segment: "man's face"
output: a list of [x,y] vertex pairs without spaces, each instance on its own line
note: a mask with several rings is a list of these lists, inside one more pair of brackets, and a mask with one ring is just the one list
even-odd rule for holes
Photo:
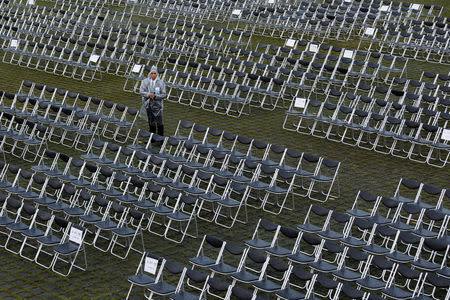
[[157,76],[157,73],[154,71],[153,70],[150,74],[150,78],[153,80],[155,80]]

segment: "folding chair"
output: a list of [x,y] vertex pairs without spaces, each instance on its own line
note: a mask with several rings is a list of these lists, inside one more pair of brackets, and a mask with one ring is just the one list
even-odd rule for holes
[[[175,292],[170,295],[170,299],[174,300],[195,299],[200,299],[198,300],[206,299],[207,286],[210,276],[198,271],[190,269],[186,269],[179,281]],[[200,288],[195,294],[187,289],[187,281],[194,282],[197,284],[204,284]],[[200,294],[197,293],[200,292]]]
[[[87,230],[74,225],[70,225],[70,230],[66,236],[62,239],[60,244],[53,247],[54,255],[53,260],[51,264],[52,271],[56,273],[65,277],[69,275],[73,267],[83,270],[87,270],[87,262],[85,249],[84,244],[84,238]],[[84,265],[77,265],[77,258],[81,251],[83,254]],[[63,269],[61,267],[59,261],[69,265],[67,271],[63,273]],[[60,258],[62,257],[66,259]]]
[[238,266],[230,265],[230,261],[235,261],[235,258],[239,257],[244,253],[244,248],[239,245],[234,244],[227,241],[221,256],[217,258],[214,264],[207,267],[212,271],[211,276],[213,277],[216,273],[223,275],[229,275],[236,272]]
[[[10,242],[16,242],[23,243],[23,236],[20,234],[31,227],[32,227],[35,221],[38,211],[35,207],[22,203],[20,207],[18,208],[16,218],[10,223],[5,226],[7,232],[7,236],[6,240],[2,246],[7,250],[15,254],[18,254],[20,250],[14,250]],[[20,237],[16,236],[20,235]]]
[[[203,238],[195,257],[189,259],[189,262],[193,265],[192,270],[197,266],[202,268],[206,268],[211,266],[215,264],[221,257],[223,252],[226,245],[226,242],[219,239],[213,236],[209,235],[205,235]],[[209,251],[206,253],[204,252]]]
[[[178,283],[184,276],[187,269],[184,267],[176,263],[168,261],[164,261],[164,265],[160,267],[162,270],[158,275],[154,282],[146,286],[146,288],[149,293],[146,297],[148,299],[153,299],[154,296],[168,296],[176,292]],[[177,282],[176,286],[169,282]]]
[[126,299],[129,298],[132,291],[133,286],[136,285],[142,287],[146,287],[153,283],[155,283],[161,275],[162,270],[166,260],[163,258],[152,254],[148,252],[144,252],[141,258],[137,269],[135,274],[128,277],[128,282],[130,282],[130,287],[127,294]]
[[35,246],[30,243],[27,243],[27,239],[37,244],[35,245],[41,245],[35,240],[45,236],[51,229],[52,224],[54,220],[55,216],[46,212],[42,211],[38,211],[35,220],[33,220],[29,228],[21,232],[24,237],[23,242],[20,248],[19,253],[20,256],[28,260],[33,261],[35,257],[35,253],[32,257],[25,254],[29,250],[25,250],[23,249],[31,248],[37,250],[39,246]]
[[[145,247],[142,229],[142,224],[144,217],[143,213],[133,209],[129,209],[128,213],[130,217],[128,220],[126,218],[122,218],[118,225],[118,227],[111,230],[112,234],[110,250],[112,254],[122,259],[125,259],[130,251],[133,250],[139,253],[145,253]],[[139,234],[141,240],[142,250],[133,247],[134,241]],[[121,255],[114,251],[115,245],[118,245],[125,250],[125,254]],[[123,245],[117,242],[119,238],[125,238],[125,244]]]
[[[340,162],[338,162],[322,158],[317,167],[317,172],[310,178],[311,182],[309,187],[307,196],[311,199],[323,202],[327,201],[330,197],[337,198],[340,196],[340,192],[338,176]],[[336,194],[332,194],[332,190],[335,183],[337,190]],[[314,186],[316,183],[320,185],[318,191],[314,190]],[[318,192],[325,197],[324,198],[316,196]],[[324,184],[329,186],[327,190],[326,186],[324,190],[323,186]]]
[[[62,239],[64,239],[69,233],[71,225],[68,221],[62,218],[55,216],[53,223],[46,228],[48,229],[44,232],[44,236],[36,238],[36,241],[39,245],[37,249],[36,253],[34,257],[34,262],[39,265],[47,269],[48,269],[52,266],[53,260],[55,253],[54,251],[46,251],[42,249],[45,247],[47,248],[56,246],[60,244]],[[42,257],[42,253],[43,253],[50,258],[47,266],[43,261],[38,257]]]
[[[196,239],[198,235],[198,229],[196,217],[198,204],[198,199],[194,197],[187,195],[181,195],[181,203],[178,207],[174,207],[174,210],[169,214],[167,216],[168,221],[166,225],[166,229],[164,235],[166,239],[173,241],[177,243],[182,243],[186,235]],[[168,234],[172,231],[180,232],[181,237],[178,239],[171,238]],[[193,222],[195,227],[193,234],[187,233],[191,222]],[[179,227],[178,229],[171,227],[172,222],[179,222]]]

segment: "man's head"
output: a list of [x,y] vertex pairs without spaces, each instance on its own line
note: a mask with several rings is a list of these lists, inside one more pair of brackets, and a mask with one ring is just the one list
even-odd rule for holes
[[158,75],[158,71],[156,66],[152,66],[150,71],[149,75],[152,80],[155,80]]

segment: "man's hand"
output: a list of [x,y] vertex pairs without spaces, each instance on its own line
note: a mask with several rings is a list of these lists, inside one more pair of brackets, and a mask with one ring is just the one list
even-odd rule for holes
[[154,93],[149,93],[148,96],[149,98],[154,99],[155,95]]

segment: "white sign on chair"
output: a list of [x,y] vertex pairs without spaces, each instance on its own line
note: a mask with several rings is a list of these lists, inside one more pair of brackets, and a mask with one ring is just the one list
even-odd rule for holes
[[10,47],[13,48],[15,48],[15,50],[18,46],[18,40],[14,39],[12,39],[10,43]]
[[296,43],[296,40],[292,39],[287,39],[285,43],[285,46],[290,47],[294,47]]
[[385,12],[389,11],[389,6],[387,5],[382,5],[380,8],[380,10],[381,12]]
[[35,4],[35,0],[27,0],[27,5],[34,5]]
[[371,36],[373,36],[375,32],[375,28],[366,28],[364,32],[364,34]]
[[89,62],[96,63],[97,63],[100,57],[99,55],[93,54],[90,56]]
[[135,64],[132,69],[132,72],[135,73],[139,73],[141,69],[142,65],[136,64]]
[[238,9],[234,9],[233,8],[232,15],[237,16],[241,16],[242,14],[242,10]]
[[69,241],[73,242],[77,244],[81,244],[83,239],[83,231],[75,227],[71,227],[69,237]]
[[158,261],[159,260],[150,257],[146,257],[145,259],[144,270],[146,272],[154,275],[156,272]]
[[420,4],[412,4],[411,9],[412,10],[420,10]]
[[316,44],[310,44],[309,49],[311,52],[316,53],[319,51],[319,46]]
[[353,58],[353,53],[355,53],[351,50],[344,50],[344,52],[343,57],[346,58]]
[[446,141],[450,141],[450,129],[443,129],[441,137],[441,139]]
[[297,97],[295,100],[294,107],[299,108],[305,108],[306,104],[306,100],[305,98],[301,98]]

